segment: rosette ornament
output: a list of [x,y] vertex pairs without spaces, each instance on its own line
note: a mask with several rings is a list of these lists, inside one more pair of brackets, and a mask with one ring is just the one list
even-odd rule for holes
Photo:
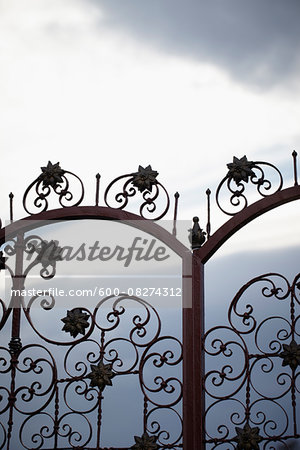
[[243,428],[235,427],[237,434],[233,439],[237,444],[236,450],[259,450],[259,445],[258,445],[263,439],[259,434],[259,429],[260,428],[256,427],[251,428],[247,422]]
[[297,342],[293,339],[289,345],[287,344],[283,344],[283,351],[278,355],[283,359],[282,363],[282,366],[290,366],[291,369],[294,370],[300,365],[300,345],[296,343]]
[[114,179],[108,186],[104,195],[104,199],[107,206],[119,209],[124,209],[128,204],[130,198],[135,196],[139,192],[142,196],[143,200],[139,207],[139,215],[145,219],[157,220],[162,218],[167,212],[169,208],[170,202],[168,193],[163,185],[159,182],[157,178],[159,174],[157,171],[152,169],[151,165],[144,167],[139,164],[138,171],[120,176]]
[[86,376],[91,379],[90,383],[90,387],[98,387],[102,392],[106,386],[112,386],[112,379],[115,375],[115,374],[112,369],[112,364],[104,364],[103,361],[99,361],[98,365],[91,365],[91,372]]
[[[62,169],[59,162],[53,164],[50,160],[46,166],[41,167],[41,174],[29,185],[24,194],[23,199],[23,204],[24,208],[28,214],[33,214],[38,212],[47,211],[49,204],[48,199],[52,191],[58,196],[59,203],[62,207],[73,206],[78,206],[83,199],[84,193],[84,189],[83,184],[79,177],[73,173]],[[72,190],[77,193],[75,199]],[[37,209],[32,212],[32,205]]]
[[156,444],[157,438],[156,436],[149,436],[145,431],[141,437],[135,436],[134,435],[135,443],[131,448],[133,450],[156,450],[160,447]]
[[[245,184],[251,184],[255,186],[258,193],[261,197],[266,197],[279,191],[282,189],[283,181],[282,175],[278,169],[273,165],[269,163],[261,161],[250,161],[245,154],[242,158],[233,157],[233,162],[227,164],[228,172],[219,185],[216,191],[216,201],[219,208],[226,214],[232,216],[244,209],[248,206],[248,200],[245,194],[246,189]],[[226,197],[229,191],[229,200],[227,199],[228,206],[224,207],[220,204],[226,202],[223,197]],[[221,193],[225,191],[223,196]]]
[[76,338],[78,334],[86,335],[85,334],[86,328],[90,327],[88,322],[89,316],[88,314],[83,312],[84,311],[80,308],[75,308],[75,309],[67,311],[67,316],[60,320],[64,323],[64,325],[61,331],[69,332],[72,337]]

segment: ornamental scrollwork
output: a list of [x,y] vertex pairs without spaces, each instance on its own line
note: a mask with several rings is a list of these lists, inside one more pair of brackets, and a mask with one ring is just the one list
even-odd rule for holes
[[[23,199],[23,207],[28,214],[33,214],[47,210],[49,205],[49,197],[52,192],[58,196],[59,203],[62,207],[77,206],[82,202],[84,195],[84,187],[80,178],[73,173],[65,170],[60,167],[59,162],[54,164],[49,161],[47,166],[41,167],[41,174],[29,185],[24,194]],[[70,186],[74,184],[72,191]],[[33,206],[35,209],[31,210]]]
[[[275,448],[274,442],[285,444],[286,439],[299,436],[295,434],[296,424],[296,407],[299,390],[300,345],[298,328],[299,318],[298,292],[300,275],[298,273],[291,284],[282,274],[270,273],[256,277],[244,285],[233,298],[228,310],[228,325],[216,326],[207,331],[204,336],[203,345],[206,356],[206,374],[204,378],[204,389],[207,405],[206,414],[206,442],[216,448],[225,446],[238,450],[250,449],[254,450]],[[275,310],[274,305],[276,301],[276,313],[269,312]],[[227,410],[225,415],[221,410]]]
[[169,209],[170,201],[168,193],[164,186],[157,180],[158,172],[152,169],[151,164],[144,168],[140,165],[137,172],[126,174],[118,177],[111,182],[106,189],[104,195],[104,201],[107,206],[119,209],[124,209],[127,205],[130,199],[140,192],[143,201],[139,207],[139,215],[145,219],[149,218],[154,220],[158,220],[165,216]]
[[[223,213],[233,216],[244,209],[248,206],[248,200],[245,193],[246,185],[251,184],[255,186],[258,193],[261,197],[266,197],[281,190],[283,185],[283,178],[281,172],[274,165],[267,162],[259,161],[249,161],[245,155],[241,158],[234,157],[233,162],[227,164],[228,171],[226,175],[220,183],[216,191],[216,203]],[[228,201],[221,198],[223,190],[229,197]],[[221,206],[226,201],[228,202],[228,206]]]
[[[93,310],[78,306],[71,309],[66,309],[60,317],[54,313],[58,306],[53,295],[33,296],[22,310],[33,333],[46,343],[45,345],[25,345],[16,356],[18,360],[16,370],[29,382],[19,385],[17,382],[14,393],[16,399],[15,410],[24,417],[19,428],[20,441],[24,448],[35,449],[54,446],[55,441],[66,447],[76,448],[93,447],[92,440],[94,433],[91,425],[96,423],[100,431],[102,424],[102,417],[112,396],[117,395],[129,386],[142,399],[143,411],[140,424],[142,431],[127,437],[128,448],[139,449],[178,448],[182,447],[182,419],[180,411],[182,407],[183,389],[181,377],[183,352],[180,340],[171,336],[166,336],[161,333],[161,320],[157,310],[149,303],[141,298],[124,294],[106,297],[97,302]],[[9,353],[6,359],[2,358],[2,373],[10,375],[12,368]],[[2,406],[6,412],[9,407],[9,391],[2,390],[3,398]],[[52,333],[48,336],[43,327],[43,320],[52,323]],[[51,352],[46,348],[60,347],[60,353]],[[32,316],[34,306],[38,324]],[[46,318],[47,314],[54,314],[52,319]],[[56,333],[55,323],[60,334]]]

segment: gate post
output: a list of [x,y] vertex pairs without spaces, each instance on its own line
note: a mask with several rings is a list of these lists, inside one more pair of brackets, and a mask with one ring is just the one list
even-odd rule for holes
[[202,348],[202,344],[204,332],[204,265],[196,254],[193,252],[193,260],[192,275],[193,279],[192,284],[192,300],[193,304],[192,308],[193,314],[193,349],[194,371],[194,384],[193,389],[194,405],[193,409],[194,423],[194,450],[203,450],[205,447],[204,441],[205,437],[204,423],[205,405],[205,398],[203,390],[203,379],[205,372],[204,357],[204,353]]
[[[201,347],[204,330],[204,266],[199,257],[194,252],[190,259],[190,271],[183,269],[183,290],[184,294],[183,305],[183,384],[184,388],[183,393],[183,442],[184,450],[204,450],[204,421],[205,405],[202,384],[204,373],[204,354]],[[185,275],[188,273],[192,275]]]

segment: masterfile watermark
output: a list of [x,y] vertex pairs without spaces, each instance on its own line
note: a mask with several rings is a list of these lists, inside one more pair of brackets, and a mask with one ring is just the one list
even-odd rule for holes
[[37,260],[42,262],[46,260],[51,261],[69,261],[73,260],[80,261],[93,261],[97,260],[104,261],[108,261],[115,258],[118,261],[124,261],[124,267],[128,267],[133,259],[136,261],[148,261],[152,260],[159,261],[163,261],[171,257],[167,252],[167,248],[157,244],[157,240],[153,238],[151,240],[140,237],[135,237],[129,247],[123,247],[117,244],[114,248],[107,246],[100,246],[100,241],[95,241],[93,245],[89,245],[86,243],[81,243],[79,247],[67,246],[59,247],[59,242],[55,240],[38,242],[33,240],[30,244],[31,248],[27,254],[25,260],[30,261],[35,253],[37,253]]
[[61,289],[56,287],[52,287],[48,289],[38,289],[34,288],[24,289],[11,289],[11,296],[34,297],[74,297],[104,297],[124,295],[132,297],[133,296],[154,297],[152,296],[165,297],[180,297],[182,293],[181,287],[135,287],[129,287],[121,290],[116,287],[111,287],[96,286],[91,289],[78,288],[80,289]]
[[183,307],[189,307],[189,290],[191,269],[190,258],[191,251],[182,245],[179,239],[170,239],[170,234],[165,232],[171,223],[166,222],[165,229],[149,222],[139,221],[92,221],[59,222],[55,221],[51,222],[42,221],[35,223],[34,229],[28,228],[28,223],[24,221],[24,231],[19,232],[20,225],[13,236],[11,231],[2,247],[4,264],[6,268],[3,287],[12,307],[20,307],[22,304],[31,309],[40,306],[48,310],[56,298],[57,307],[69,308],[75,304],[93,307],[95,301],[111,296],[147,298],[151,304],[172,308],[182,301]]

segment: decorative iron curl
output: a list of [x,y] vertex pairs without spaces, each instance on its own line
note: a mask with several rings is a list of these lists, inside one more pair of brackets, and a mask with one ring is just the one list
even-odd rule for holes
[[[31,314],[32,308],[37,305],[38,301],[41,309],[45,311],[51,311],[55,306],[56,302],[55,298],[50,292],[45,292],[38,295],[33,296],[29,301],[27,307],[23,306],[23,311],[28,322],[31,327],[38,336],[46,342],[51,344],[65,346],[72,346],[87,339],[92,334],[94,327],[94,323],[92,319],[86,331],[81,337],[73,336],[72,340],[65,340],[51,339],[45,336],[38,328],[35,324]],[[80,309],[88,314],[88,318],[92,317],[88,309],[84,308]],[[61,323],[58,324],[61,330]],[[41,321],[41,316],[39,318]]]
[[[51,439],[54,435],[54,419],[49,413],[45,412],[41,412],[39,413],[35,413],[27,417],[22,424],[20,428],[19,435],[20,442],[24,448],[29,449],[41,449],[47,439]],[[24,438],[29,442],[27,443]]]
[[[137,172],[123,175],[116,178],[109,184],[105,191],[104,198],[106,205],[118,209],[124,209],[127,205],[129,201],[129,198],[135,196],[137,190],[142,194],[143,202],[140,206],[139,210],[140,216],[146,219],[158,220],[165,216],[169,209],[170,201],[168,193],[164,186],[156,179],[158,172],[154,171],[150,165],[144,168],[140,165]],[[156,201],[160,195],[160,189],[164,192],[166,199],[166,204],[162,212],[155,216],[155,214],[157,207]],[[120,180],[127,179],[120,190],[122,191],[115,194],[111,194],[112,187],[116,185]],[[112,195],[113,199],[115,202],[116,206],[107,198]]]
[[[206,428],[206,432],[207,442],[213,442],[217,445],[218,443],[229,442],[229,438],[231,430],[234,426],[240,426],[244,423],[246,415],[246,409],[244,404],[239,400],[235,398],[223,398],[217,400],[210,404],[206,410],[205,415],[205,423],[210,425]],[[219,411],[221,407],[228,412],[224,417],[224,423],[218,424],[215,418]]]
[[0,439],[0,449],[3,449],[6,443],[7,437],[6,429],[5,428],[2,423],[1,421],[0,424],[0,428],[1,432],[0,437],[2,434],[2,437]]
[[[243,337],[239,335],[236,331],[224,326],[211,328],[204,336],[203,343],[203,350],[207,356],[206,365],[209,366],[205,375],[203,389],[211,398],[219,399],[223,399],[227,397],[233,397],[241,390],[245,383],[247,374],[247,347]],[[211,357],[218,357],[218,368],[216,364],[212,365],[212,361]]]
[[292,285],[292,291],[293,297],[300,306],[300,273],[298,273],[295,278]]
[[254,401],[250,408],[251,413],[250,420],[252,424],[260,426],[266,437],[273,438],[276,436],[276,438],[284,437],[283,436],[287,431],[291,420],[283,406],[279,404],[276,400],[272,399],[261,398]]
[[[53,164],[49,161],[47,166],[41,167],[42,173],[29,185],[24,194],[23,199],[23,207],[28,214],[34,214],[27,205],[28,201],[28,196],[31,190],[35,191],[36,196],[32,204],[39,210],[35,212],[42,212],[47,210],[49,205],[47,197],[49,196],[52,189],[59,197],[59,202],[62,207],[77,206],[82,202],[84,195],[84,187],[80,178],[75,174],[71,172],[63,170],[59,165],[59,163]],[[74,196],[70,189],[70,182],[67,176],[69,176],[78,180],[80,188],[77,201],[74,201]]]
[[[75,341],[71,347],[69,348],[64,357],[64,370],[66,373],[72,380],[77,379],[83,379],[87,374],[89,370],[91,364],[96,364],[100,361],[101,357],[101,347],[98,341],[90,338],[86,339],[83,342],[82,338],[80,343]],[[78,354],[81,353],[82,360],[78,361]],[[88,350],[80,345],[88,345]]]
[[[92,426],[90,422],[86,416],[82,413],[70,412],[66,412],[59,420],[58,427],[58,435],[63,438],[67,441],[68,445],[74,448],[84,448],[91,441],[92,435]],[[84,425],[85,429],[81,429]]]
[[23,385],[16,388],[15,393],[16,398],[15,409],[22,414],[36,414],[45,410],[52,400],[55,393],[55,384],[57,377],[57,367],[53,355],[45,346],[38,344],[30,344],[23,347],[18,357],[17,371],[21,374],[30,374],[30,384]]
[[[1,346],[0,349],[0,374],[2,375],[10,372],[11,370],[11,356],[8,349],[5,347]],[[3,387],[2,385],[1,389]],[[3,351],[3,355],[2,353]]]
[[99,397],[99,393],[95,388],[88,386],[87,380],[81,379],[73,379],[68,381],[64,389],[63,396],[65,405],[69,408],[69,410],[75,413],[79,413],[86,414],[91,412],[95,410],[98,406]]
[[[219,185],[216,192],[216,203],[223,213],[233,216],[243,210],[248,206],[248,200],[245,194],[245,183],[251,182],[255,187],[260,196],[266,197],[275,193],[281,190],[283,185],[283,178],[281,173],[277,167],[270,163],[261,161],[248,161],[247,157],[245,156],[240,159],[233,157],[233,163],[226,164],[229,170],[226,176],[222,180]],[[225,183],[228,190],[231,195],[229,201],[231,206],[238,209],[233,212],[231,212],[222,207],[220,203],[220,193]],[[279,179],[276,187],[272,188],[272,182],[266,176],[262,165],[272,169]]]
[[[136,347],[145,347],[155,342],[160,334],[161,330],[161,320],[157,311],[150,303],[138,297],[128,295],[125,293],[120,293],[117,297],[113,295],[103,298],[96,306],[93,315],[96,327],[105,333],[114,330],[120,325],[122,319],[124,323],[126,319],[132,323],[131,329],[129,331],[128,337],[131,343]],[[134,306],[141,307],[141,310],[137,312],[128,308],[129,302]],[[105,308],[110,307],[109,312],[102,312],[102,307]],[[130,312],[133,311],[134,316],[132,317]]]
[[[290,391],[293,382],[290,374],[286,372],[281,372],[278,366],[281,363],[277,359],[269,357],[262,357],[254,360],[250,368],[249,376],[251,387],[261,399],[270,400],[277,400],[282,398]],[[267,380],[268,386],[265,385]]]
[[[261,290],[262,297],[269,298],[273,297],[280,301],[287,299],[290,293],[290,285],[287,279],[283,276],[277,273],[268,273],[254,278],[244,285],[238,292],[231,303],[228,312],[228,320],[233,330],[237,331],[240,334],[250,334],[257,328],[257,321],[254,315],[254,307],[248,303],[242,307],[239,302],[242,298],[245,292],[252,286],[259,282],[265,283]],[[234,324],[234,320],[239,321],[239,323]],[[282,285],[278,285],[280,281]],[[240,308],[240,311],[237,309]]]
[[0,313],[0,330],[1,330],[6,322],[9,315],[10,315],[11,309],[7,309],[5,304],[3,300],[0,297],[0,304],[1,308]]
[[[148,346],[141,357],[139,374],[140,386],[145,399],[153,405],[160,407],[166,407],[170,408],[179,403],[183,394],[183,386],[181,380],[175,376],[168,377],[168,366],[178,366],[182,360],[182,344],[177,338],[170,336],[162,336]],[[146,379],[146,372],[151,375]],[[157,393],[161,393],[160,397],[155,396]],[[154,369],[163,369],[157,371]]]
[[[149,433],[157,435],[157,444],[162,447],[156,447],[159,448],[171,448],[182,447],[183,426],[183,422],[182,418],[179,414],[174,408],[170,407],[155,407],[149,411],[146,416],[147,430]],[[160,417],[162,413],[167,420],[165,427],[160,423]]]

